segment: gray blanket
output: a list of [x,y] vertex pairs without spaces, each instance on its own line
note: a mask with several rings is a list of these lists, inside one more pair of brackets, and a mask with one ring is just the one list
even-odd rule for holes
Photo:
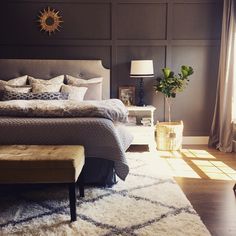
[[127,118],[128,112],[124,105],[120,100],[116,99],[108,99],[110,100],[94,101],[84,101],[80,102],[72,100],[20,100],[0,101],[0,116],[28,117],[94,117],[105,118],[115,122],[126,122]]

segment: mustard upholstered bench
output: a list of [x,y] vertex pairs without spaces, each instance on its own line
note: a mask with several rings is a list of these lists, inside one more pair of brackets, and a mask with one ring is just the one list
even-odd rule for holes
[[71,221],[76,221],[76,182],[78,181],[80,196],[84,198],[84,190],[83,175],[82,171],[85,160],[84,153],[84,147],[77,145],[5,145],[0,145],[0,184],[14,184],[37,183],[68,183],[69,187],[69,195],[70,205]]

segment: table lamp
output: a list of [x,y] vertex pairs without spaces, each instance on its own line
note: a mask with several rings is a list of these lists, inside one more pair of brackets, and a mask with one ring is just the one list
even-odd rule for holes
[[143,96],[144,98],[143,82],[143,78],[147,78],[154,77],[153,60],[132,60],[131,62],[130,77],[133,78],[138,78],[140,79],[139,84],[139,99],[138,106],[145,106],[144,101]]

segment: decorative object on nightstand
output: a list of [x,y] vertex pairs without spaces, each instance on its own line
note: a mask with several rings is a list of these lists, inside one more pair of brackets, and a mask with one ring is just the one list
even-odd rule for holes
[[123,87],[119,87],[119,99],[123,102],[125,106],[130,106],[135,104],[135,87],[133,86],[121,86]]
[[139,99],[138,106],[144,106],[145,104],[143,99],[144,95],[143,84],[143,78],[147,78],[154,77],[153,62],[152,60],[132,60],[131,62],[130,77],[133,78],[138,78],[140,79],[139,86]]
[[183,121],[177,122],[171,122],[171,99],[176,97],[176,94],[183,91],[186,87],[188,85],[189,79],[188,77],[194,73],[193,69],[192,67],[183,65],[181,68],[181,73],[175,75],[173,71],[168,68],[162,68],[163,77],[157,79],[157,83],[154,87],[155,91],[163,93],[165,97],[165,100],[168,106],[168,122],[163,122],[157,123],[156,128],[156,141],[158,150],[178,150],[182,148],[183,125]]

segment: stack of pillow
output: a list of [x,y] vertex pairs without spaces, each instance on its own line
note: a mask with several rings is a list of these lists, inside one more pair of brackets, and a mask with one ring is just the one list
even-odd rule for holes
[[78,101],[89,100],[102,100],[102,77],[94,78],[85,80],[85,79],[78,78],[68,75],[62,75],[52,78],[48,80],[40,79],[25,75],[23,76],[6,81],[0,80],[0,100],[4,101],[9,100],[29,100],[33,99],[48,100],[74,100]]

